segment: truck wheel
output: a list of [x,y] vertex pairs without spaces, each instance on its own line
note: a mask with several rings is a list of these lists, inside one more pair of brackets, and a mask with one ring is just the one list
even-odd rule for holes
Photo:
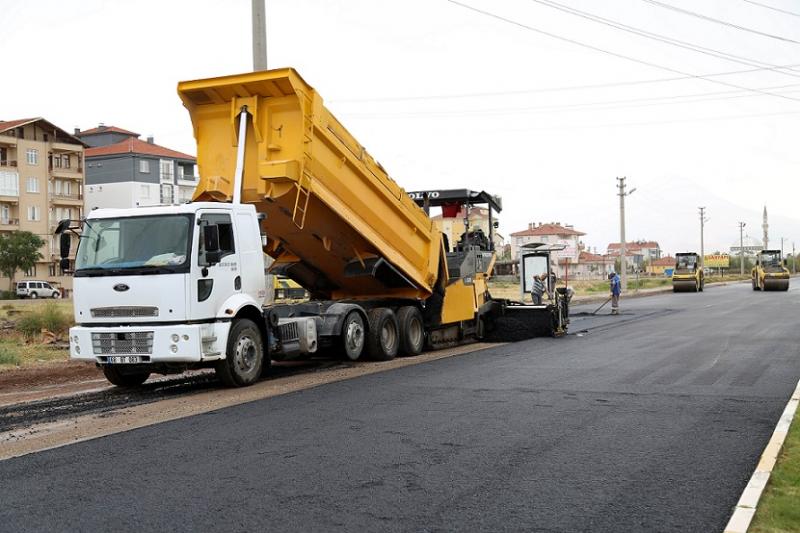
[[104,375],[109,382],[116,386],[130,388],[137,387],[143,384],[150,376],[150,372],[145,370],[125,370],[112,365],[104,365],[102,368]]
[[365,330],[363,318],[358,311],[350,311],[345,318],[342,326],[342,330],[340,338],[340,346],[342,358],[351,361],[355,361],[359,359],[363,351],[365,343]]
[[414,356],[421,353],[424,345],[425,335],[422,315],[418,308],[411,306],[405,306],[400,308],[397,314],[397,320],[399,324],[400,338],[399,354],[405,356]]
[[32,299],[36,299],[38,298],[38,294],[35,292],[31,292],[29,296]]
[[248,319],[239,319],[234,322],[229,333],[226,354],[226,358],[216,362],[215,369],[218,376],[225,385],[231,387],[239,387],[251,385],[257,381],[261,374],[264,358],[264,348],[261,333],[255,323]]
[[369,324],[369,330],[367,336],[367,346],[370,357],[375,360],[384,361],[390,360],[396,357],[398,351],[400,338],[397,318],[392,310],[388,308],[374,308],[368,312]]

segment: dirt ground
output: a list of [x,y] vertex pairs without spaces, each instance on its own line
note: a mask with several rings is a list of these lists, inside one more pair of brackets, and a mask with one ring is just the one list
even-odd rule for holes
[[91,364],[66,361],[68,362],[56,362],[32,366],[8,369],[0,372],[0,392],[8,392],[15,389],[53,385],[99,379],[104,379],[102,371]]

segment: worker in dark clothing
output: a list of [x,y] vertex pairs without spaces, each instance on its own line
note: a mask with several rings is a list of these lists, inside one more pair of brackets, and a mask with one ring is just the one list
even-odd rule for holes
[[615,315],[619,314],[619,299],[621,292],[621,282],[620,278],[616,273],[612,271],[608,276],[610,283],[610,288],[612,305],[612,309],[611,314]]

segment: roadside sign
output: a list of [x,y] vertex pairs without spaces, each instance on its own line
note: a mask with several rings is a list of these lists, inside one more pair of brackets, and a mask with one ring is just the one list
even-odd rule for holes
[[714,254],[710,255],[705,255],[704,260],[704,266],[708,268],[730,268],[730,256],[727,254]]

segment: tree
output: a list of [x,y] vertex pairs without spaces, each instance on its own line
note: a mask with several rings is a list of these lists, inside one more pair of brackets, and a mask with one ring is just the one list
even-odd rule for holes
[[45,243],[43,240],[33,233],[26,231],[16,231],[0,235],[0,273],[8,277],[10,282],[9,290],[13,290],[14,286],[14,278],[17,271],[20,270],[26,271],[32,269],[37,261],[43,258],[39,250]]

